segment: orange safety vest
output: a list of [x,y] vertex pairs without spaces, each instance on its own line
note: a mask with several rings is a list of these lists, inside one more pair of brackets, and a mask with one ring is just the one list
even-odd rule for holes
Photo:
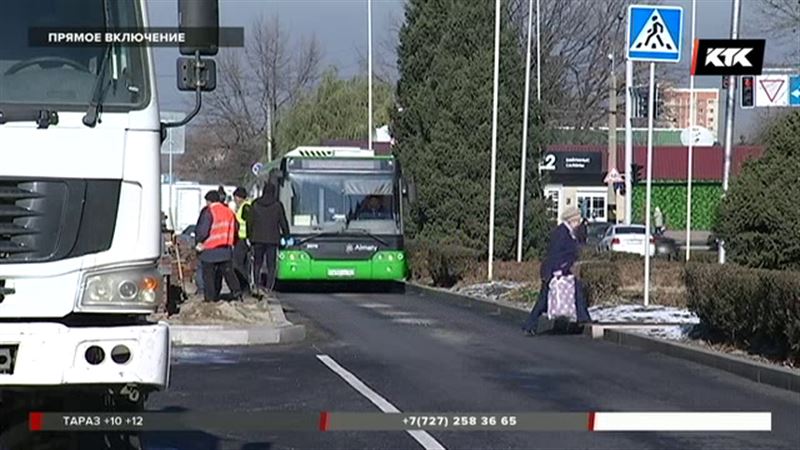
[[221,203],[213,203],[208,207],[212,216],[212,224],[209,236],[202,245],[206,249],[212,249],[224,247],[229,247],[234,245],[236,217],[232,210],[227,206]]

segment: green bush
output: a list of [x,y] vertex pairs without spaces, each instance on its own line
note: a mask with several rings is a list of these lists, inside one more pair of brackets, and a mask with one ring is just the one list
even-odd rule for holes
[[451,287],[463,279],[473,269],[480,259],[480,253],[476,250],[456,244],[451,240],[440,241],[428,239],[406,240],[406,246],[408,253],[411,277],[418,280],[431,281],[433,285],[443,287]]
[[430,279],[430,273],[428,269],[428,263],[430,247],[429,241],[413,239],[406,239],[404,244],[406,252],[409,272],[408,279],[417,280],[426,280]]
[[699,318],[709,338],[729,343],[752,352],[779,359],[789,358],[800,363],[800,272],[754,269],[731,265],[699,264],[687,264],[685,276],[688,293],[688,306]]
[[580,279],[584,286],[587,301],[589,305],[618,296],[621,283],[617,264],[606,261],[586,261],[580,263],[578,270]]
[[454,244],[442,243],[440,245],[432,246],[428,254],[428,268],[433,284],[440,287],[451,287],[463,279],[466,274],[478,263],[480,252],[472,249]]

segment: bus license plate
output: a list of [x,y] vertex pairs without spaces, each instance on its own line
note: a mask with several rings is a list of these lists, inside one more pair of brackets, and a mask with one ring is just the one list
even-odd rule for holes
[[355,270],[353,269],[329,269],[328,272],[328,276],[333,277],[351,277],[355,276]]

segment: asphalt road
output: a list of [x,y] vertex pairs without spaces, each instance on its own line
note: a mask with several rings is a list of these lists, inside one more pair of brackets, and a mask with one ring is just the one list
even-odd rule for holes
[[[579,336],[523,336],[516,322],[414,295],[374,294],[290,294],[280,296],[291,320],[306,322],[311,334],[306,342],[292,346],[210,349],[193,348],[176,350],[171,389],[152,398],[149,409],[175,411],[300,411],[379,412],[374,394],[403,412],[467,412],[708,411],[767,411],[773,414],[772,432],[635,432],[431,432],[421,437],[402,432],[233,433],[222,428],[186,433],[153,433],[142,436],[147,450],[315,448],[368,449],[391,448],[423,448],[422,443],[449,449],[495,448],[502,449],[566,448],[619,449],[798,449],[800,445],[800,395],[762,385],[714,369]],[[317,356],[326,355],[372,390],[370,395],[358,391]]]

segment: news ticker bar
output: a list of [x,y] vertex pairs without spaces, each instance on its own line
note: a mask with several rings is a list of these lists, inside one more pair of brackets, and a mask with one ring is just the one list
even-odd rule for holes
[[254,412],[180,412],[108,413],[74,413],[30,412],[28,428],[32,431],[188,431],[202,429],[223,429],[233,431],[400,431],[423,430],[472,431],[746,431],[772,431],[772,415],[768,412],[600,412],[578,413],[366,413],[340,412]]

